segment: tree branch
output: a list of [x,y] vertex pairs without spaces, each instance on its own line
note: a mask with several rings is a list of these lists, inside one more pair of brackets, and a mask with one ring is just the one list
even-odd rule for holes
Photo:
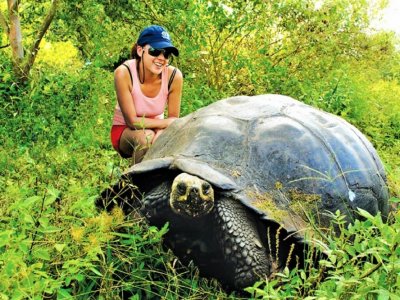
[[8,44],[0,46],[0,49],[6,48],[10,46],[10,44]]
[[0,23],[7,35],[8,37],[9,35],[10,29],[6,19],[1,11],[0,12]]
[[303,47],[299,45],[298,45],[295,50],[294,50],[286,55],[283,56],[276,61],[272,66],[272,68],[276,67],[281,61],[299,52],[304,48],[306,47]]
[[51,6],[51,7],[46,17],[43,22],[41,27],[38,32],[34,42],[30,49],[28,53],[27,59],[23,69],[24,76],[27,76],[36,58],[37,52],[38,52],[40,43],[43,37],[47,31],[55,15],[57,7],[59,0],[53,0]]
[[363,273],[360,277],[360,279],[363,279],[370,275],[381,267],[383,264],[384,263],[380,262],[379,263],[370,269]]
[[18,0],[14,1],[16,0],[9,0],[7,1],[8,3],[8,7],[9,11],[16,11],[18,10],[18,6],[19,2]]

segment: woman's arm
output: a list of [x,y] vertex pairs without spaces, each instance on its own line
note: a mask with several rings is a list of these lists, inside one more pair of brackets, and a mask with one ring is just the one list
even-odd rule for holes
[[120,107],[126,123],[129,128],[136,129],[148,128],[151,129],[162,129],[168,127],[172,120],[164,119],[153,119],[141,117],[138,117],[135,108],[131,95],[132,85],[128,69],[121,65],[115,70],[114,75],[114,81],[117,98]]

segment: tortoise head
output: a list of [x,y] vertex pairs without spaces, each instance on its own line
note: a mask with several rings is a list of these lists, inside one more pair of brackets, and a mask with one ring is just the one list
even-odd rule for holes
[[186,173],[182,173],[176,176],[172,184],[169,205],[175,213],[189,217],[200,217],[209,213],[212,209],[214,205],[214,191],[210,183],[195,176],[190,175]]

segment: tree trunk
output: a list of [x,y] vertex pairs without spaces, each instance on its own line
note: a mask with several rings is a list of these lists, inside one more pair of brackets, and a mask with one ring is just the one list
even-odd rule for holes
[[18,0],[8,0],[9,22],[10,20],[9,34],[9,38],[12,50],[13,61],[14,71],[19,78],[22,73],[22,63],[24,56],[23,46],[22,41],[22,36],[20,22],[18,12]]
[[36,58],[41,40],[47,31],[55,15],[59,0],[52,0],[51,7],[41,26],[36,35],[34,42],[25,55],[23,50],[22,35],[18,9],[19,0],[7,0],[9,16],[9,24],[0,11],[0,22],[8,36],[12,50],[13,64],[13,68],[16,76],[21,82],[26,81]]

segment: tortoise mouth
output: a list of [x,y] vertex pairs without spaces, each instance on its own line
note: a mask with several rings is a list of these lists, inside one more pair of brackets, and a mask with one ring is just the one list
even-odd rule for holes
[[193,218],[198,218],[208,214],[212,209],[214,206],[214,202],[212,201],[203,201],[205,200],[198,198],[200,197],[187,197],[189,198],[185,201],[181,201],[173,202],[171,206],[174,211],[179,214],[182,215]]
[[170,206],[175,213],[192,218],[202,217],[210,212],[214,206],[214,192],[212,186],[206,181],[195,176],[190,175],[186,173],[181,173],[174,179],[171,190],[170,201]]

